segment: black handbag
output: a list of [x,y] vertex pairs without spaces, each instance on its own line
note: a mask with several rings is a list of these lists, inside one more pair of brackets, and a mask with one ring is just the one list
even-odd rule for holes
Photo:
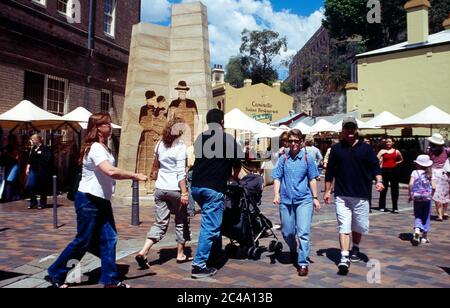
[[70,189],[67,194],[67,199],[72,200],[70,201],[75,201],[75,196],[78,190],[80,181],[81,181],[82,175],[81,171],[76,174],[76,176],[71,188]]

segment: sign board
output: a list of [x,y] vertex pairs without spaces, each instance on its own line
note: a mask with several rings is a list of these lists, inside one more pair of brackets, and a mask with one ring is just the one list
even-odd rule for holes
[[272,121],[272,114],[255,114],[251,116],[253,117],[252,118],[258,121],[268,119],[266,120]]

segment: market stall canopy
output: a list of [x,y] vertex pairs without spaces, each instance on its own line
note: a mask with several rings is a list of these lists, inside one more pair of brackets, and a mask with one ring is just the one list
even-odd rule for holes
[[271,128],[269,125],[259,122],[243,113],[241,110],[236,108],[225,114],[224,125],[225,129],[230,129],[243,130],[250,131],[257,134]]
[[258,138],[275,138],[280,137],[281,134],[286,131],[286,130],[279,127],[272,127],[268,126],[268,127],[260,131],[255,137]]
[[[89,118],[92,114],[92,113],[83,107],[80,106],[75,109],[69,113],[63,116],[62,118],[67,121],[73,121],[78,122],[80,126],[84,129],[88,128],[87,127],[88,122]],[[116,129],[120,129],[122,127],[121,126],[114,124],[112,124],[112,128]]]
[[384,125],[388,125],[402,121],[402,119],[398,117],[387,111],[384,111],[372,119],[366,122],[365,124],[368,128],[375,129],[380,128]]
[[17,105],[4,113],[0,115],[0,125],[8,128],[15,127],[19,124],[25,123],[30,124],[36,128],[41,129],[49,128],[53,128],[64,123],[64,122],[68,122],[71,120],[65,120],[61,117],[46,111],[40,108],[27,100],[23,100]]
[[319,121],[312,126],[311,125],[309,134],[314,134],[324,132],[332,132],[335,130],[332,130],[333,124],[323,119],[320,119]]
[[[335,124],[330,128],[329,129],[334,132],[341,132],[342,130],[342,123],[343,121],[341,120]],[[365,129],[372,128],[368,126],[367,123],[364,122],[358,119],[356,119],[358,125],[358,129]]]
[[310,134],[311,127],[306,124],[302,122],[300,122],[296,124],[293,128],[294,129],[299,129],[302,133],[303,134]]
[[433,128],[446,127],[450,127],[450,114],[447,113],[436,107],[432,105],[417,113],[412,116],[400,121],[386,125],[382,125],[381,128],[386,128],[409,127],[426,127]]

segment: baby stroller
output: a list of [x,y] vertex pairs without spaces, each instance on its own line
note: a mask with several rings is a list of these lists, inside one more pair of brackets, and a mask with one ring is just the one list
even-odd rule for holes
[[[271,221],[262,214],[259,208],[261,202],[263,187],[263,179],[260,175],[254,174],[250,174],[241,179],[240,183],[234,183],[227,186],[227,191],[225,201],[225,207],[223,217],[222,230],[222,234],[230,239],[230,243],[225,247],[225,251],[228,256],[232,257],[237,254],[239,249],[243,250],[250,259],[258,260],[266,249],[259,246],[259,239],[263,238],[274,237],[268,248],[269,252],[281,253],[283,246],[279,241],[272,229],[273,225]],[[235,244],[238,243],[239,247]]]

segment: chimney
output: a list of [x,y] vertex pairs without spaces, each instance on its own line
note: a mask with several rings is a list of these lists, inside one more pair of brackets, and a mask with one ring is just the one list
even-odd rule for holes
[[429,0],[411,0],[406,3],[404,7],[407,12],[407,29],[408,43],[409,45],[425,43],[428,41],[429,31],[429,20],[428,13],[431,6]]
[[252,79],[245,79],[244,82],[244,88],[246,87],[250,87],[252,84]]
[[215,64],[211,72],[212,80],[212,85],[213,87],[217,85],[224,84],[225,82],[224,77],[225,73],[223,69],[222,65],[219,65]]
[[443,25],[444,29],[446,30],[450,30],[450,13],[446,20],[444,20]]
[[272,88],[277,89],[275,90],[281,91],[281,83],[280,81],[276,81],[278,82],[274,82],[272,85]]

